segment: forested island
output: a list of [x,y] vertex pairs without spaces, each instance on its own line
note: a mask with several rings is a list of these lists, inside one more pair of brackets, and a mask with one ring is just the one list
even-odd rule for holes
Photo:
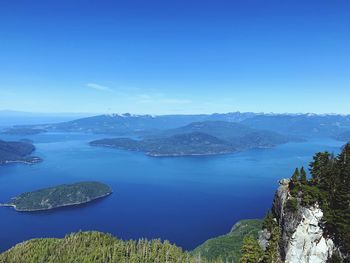
[[32,156],[30,155],[35,151],[35,147],[31,142],[19,141],[6,141],[0,140],[0,165],[2,164],[15,163],[19,163],[32,164],[40,162],[42,160],[38,157]]
[[95,146],[108,147],[127,150],[144,152],[147,155],[156,157],[167,156],[182,156],[209,155],[231,153],[238,151],[254,148],[268,148],[297,139],[275,133],[270,131],[258,130],[253,129],[241,124],[219,121],[206,121],[193,123],[179,128],[163,131],[149,136],[141,140],[136,140],[128,138],[110,138],[92,141],[90,145]]
[[98,182],[78,182],[80,183],[69,184],[65,184],[53,187],[45,188],[30,192],[23,193],[15,197],[9,202],[5,204],[2,204],[2,206],[9,206],[13,208],[18,211],[24,211],[28,212],[46,210],[67,206],[77,205],[89,202],[94,200],[100,198],[110,195],[112,193],[112,189],[108,185]]
[[226,143],[226,142],[215,137],[204,133],[194,132],[196,133],[183,134],[175,135],[167,138],[143,140],[139,141],[127,138],[117,138],[97,140],[90,143],[89,145],[115,148],[127,150],[145,152],[146,155],[155,157],[168,156],[180,156],[203,155],[223,154],[236,151],[234,147]]

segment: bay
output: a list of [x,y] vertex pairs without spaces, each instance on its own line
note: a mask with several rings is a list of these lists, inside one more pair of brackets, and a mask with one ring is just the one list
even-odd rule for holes
[[107,136],[101,135],[70,133],[47,133],[30,136],[1,136],[2,140],[32,139],[37,149],[34,155],[42,157],[44,162],[33,165],[12,164],[0,167],[0,202],[5,202],[20,193],[59,184],[90,180],[100,181],[109,184],[115,192],[109,197],[84,205],[41,212],[29,213],[17,212],[10,208],[1,207],[0,212],[0,251],[4,251],[17,243],[31,238],[46,237],[61,237],[71,232],[90,230],[96,230],[110,233],[122,239],[153,238],[167,239],[187,250],[192,249],[209,238],[228,232],[234,223],[241,219],[254,218],[262,218],[271,206],[273,198],[279,179],[289,177],[296,166],[307,166],[315,152],[327,150],[338,154],[342,143],[329,139],[316,139],[300,143],[290,143],[269,149],[256,149],[227,155],[190,157],[162,158],[149,157],[139,153],[106,148],[90,147],[87,142]]

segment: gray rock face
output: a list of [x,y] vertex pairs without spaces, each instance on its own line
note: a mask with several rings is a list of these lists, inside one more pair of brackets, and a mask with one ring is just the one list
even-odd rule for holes
[[328,258],[330,258],[333,252],[334,248],[334,244],[332,239],[323,237],[323,229],[319,225],[319,224],[323,217],[323,213],[319,207],[315,206],[310,208],[302,208],[302,219],[292,236],[289,240],[288,245],[286,248],[286,257],[285,262],[292,263],[306,263],[310,262],[315,263],[319,263],[326,262]]
[[265,251],[269,244],[269,241],[271,237],[271,233],[266,229],[259,231],[258,236],[258,242],[261,248]]
[[324,236],[324,230],[321,225],[323,213],[318,205],[308,208],[300,206],[297,212],[292,212],[285,209],[287,200],[291,198],[288,187],[289,181],[285,179],[280,181],[280,185],[276,193],[273,208],[275,214],[278,222],[281,228],[281,241],[280,239],[281,257],[285,263],[326,263],[336,248],[332,239]]

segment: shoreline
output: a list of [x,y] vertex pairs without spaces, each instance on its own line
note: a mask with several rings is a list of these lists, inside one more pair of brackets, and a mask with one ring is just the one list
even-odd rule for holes
[[84,202],[79,202],[67,204],[62,205],[49,208],[35,209],[19,209],[13,204],[0,204],[0,207],[13,207],[15,211],[20,212],[33,212],[46,211],[64,207],[73,206],[79,206],[79,205],[88,203],[93,201],[99,199],[106,197],[112,194],[114,192],[112,191],[110,192],[105,194],[86,201]]
[[10,160],[2,161],[1,160],[0,165],[5,165],[9,164],[20,163],[30,165],[42,162],[43,160],[39,157],[32,157],[35,159],[25,160]]
[[277,147],[278,145],[267,146],[263,146],[248,148],[238,150],[226,151],[219,152],[199,153],[187,153],[189,154],[183,153],[185,154],[179,153],[172,153],[166,154],[158,153],[160,154],[144,151],[140,149],[130,149],[112,145],[104,144],[94,144],[88,143],[90,144],[90,146],[103,148],[107,148],[125,151],[132,152],[143,153],[145,156],[157,158],[168,157],[186,157],[207,156],[224,155],[237,153],[249,150],[256,149],[271,149]]

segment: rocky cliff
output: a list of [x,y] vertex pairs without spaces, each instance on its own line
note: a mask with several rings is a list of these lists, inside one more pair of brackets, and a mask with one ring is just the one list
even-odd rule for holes
[[[323,213],[319,206],[316,204],[310,207],[305,207],[301,205],[300,200],[297,200],[293,210],[288,202],[292,199],[289,189],[289,180],[283,179],[280,184],[275,196],[272,211],[275,220],[280,229],[279,244],[279,261],[287,263],[324,263],[331,258],[333,252],[337,249],[332,239],[325,234],[325,230],[323,226]],[[271,234],[265,229],[259,234],[259,243],[264,250],[268,245]]]

